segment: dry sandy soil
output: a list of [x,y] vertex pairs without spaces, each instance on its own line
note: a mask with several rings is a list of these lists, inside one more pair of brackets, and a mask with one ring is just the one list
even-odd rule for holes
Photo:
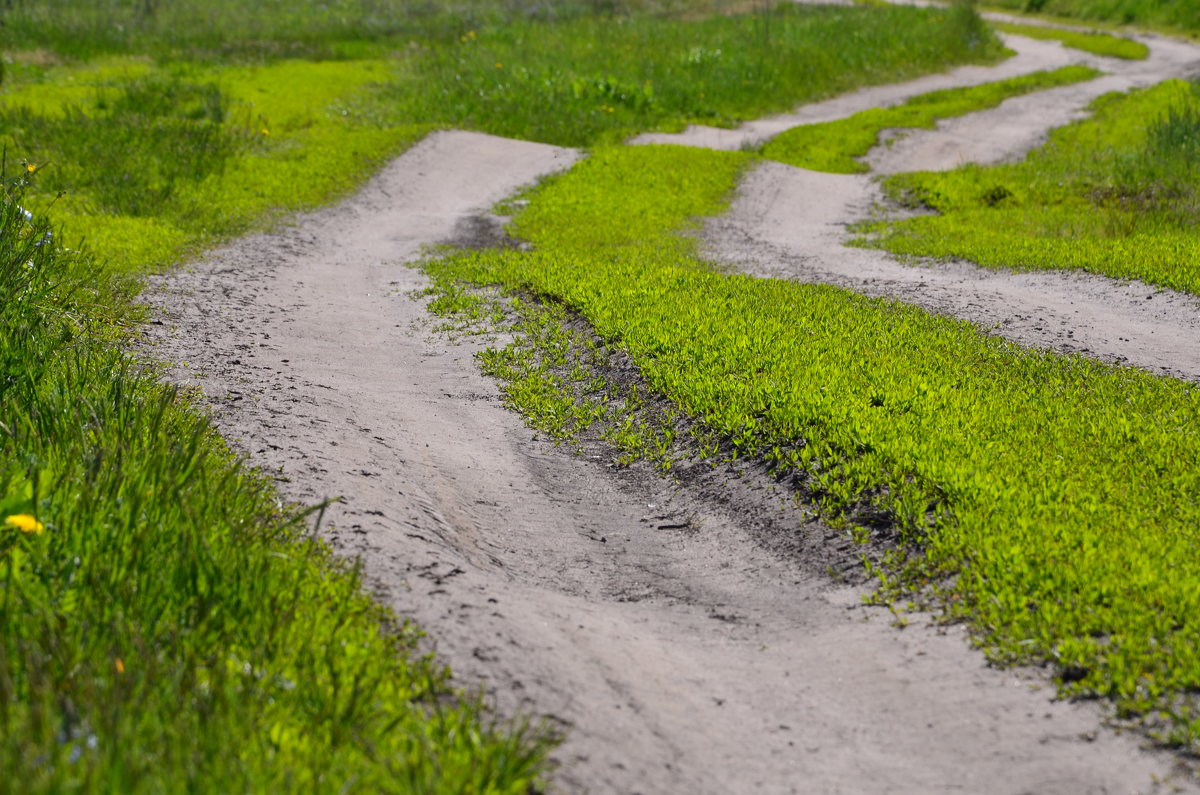
[[[1058,702],[1044,672],[990,669],[959,627],[939,627],[923,617],[898,630],[886,611],[862,606],[860,589],[832,582],[809,555],[778,552],[840,543],[802,510],[778,510],[779,497],[748,478],[732,489],[681,486],[548,445],[499,404],[497,389],[472,363],[476,344],[433,334],[422,304],[407,295],[427,282],[409,263],[425,244],[461,237],[492,204],[543,174],[566,168],[580,155],[574,151],[462,132],[436,133],[397,159],[356,196],[280,231],[243,239],[161,279],[147,298],[162,311],[145,342],[179,382],[202,388],[224,433],[262,468],[277,473],[284,495],[305,502],[340,495],[324,529],[334,546],[362,559],[381,600],[422,624],[463,687],[483,687],[501,715],[541,716],[565,733],[553,786],[564,792],[623,793],[1146,793],[1190,788],[1171,756],[1142,748],[1137,737],[1106,728],[1096,705]],[[1013,333],[1028,343],[1075,347],[1194,377],[1200,369],[1181,337],[1196,328],[1195,302],[1158,294],[1143,313],[1137,286],[1045,276],[1046,283],[954,267],[908,269],[866,252],[841,250],[842,225],[873,200],[871,184],[768,165],[751,175],[729,217],[712,223],[706,239],[713,251],[756,272],[832,281],[980,319],[1012,319],[1004,333],[1044,314],[1047,331]],[[1055,46],[1021,42],[1021,55],[994,70],[968,69],[900,86],[872,89],[797,112],[796,119],[828,118],[937,87],[987,80],[1072,59]],[[1163,347],[1117,340],[1114,323],[1147,324]],[[1029,145],[1039,132],[998,143],[997,157]],[[1184,67],[1166,56],[1162,74]],[[837,201],[810,202],[814,190]]]

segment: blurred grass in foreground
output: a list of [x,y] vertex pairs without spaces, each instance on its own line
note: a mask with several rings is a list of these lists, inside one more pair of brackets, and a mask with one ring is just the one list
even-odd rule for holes
[[113,301],[114,287],[86,257],[59,247],[47,222],[21,208],[23,186],[15,179],[0,196],[0,765],[5,772],[0,791],[184,792],[188,791],[527,792],[537,779],[546,747],[544,737],[519,726],[492,727],[475,701],[447,699],[446,672],[418,652],[415,629],[399,625],[362,591],[360,573],[307,534],[314,517],[277,501],[269,481],[237,460],[190,399],[157,382],[154,375],[104,339],[112,332],[97,316],[97,300]]

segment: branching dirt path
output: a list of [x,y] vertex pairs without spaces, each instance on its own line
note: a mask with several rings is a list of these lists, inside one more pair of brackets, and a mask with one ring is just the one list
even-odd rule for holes
[[[825,174],[768,162],[756,168],[743,183],[729,213],[709,223],[704,234],[712,257],[756,275],[839,285],[869,295],[899,299],[934,311],[973,321],[1021,344],[1089,355],[1191,380],[1200,380],[1200,298],[1135,282],[1062,272],[1017,273],[980,268],[965,262],[908,266],[881,252],[845,247],[847,225],[867,218],[882,196],[872,176]],[[1020,54],[1000,68],[1020,59],[1025,69],[1054,68],[1069,59],[1094,65],[1108,74],[1098,79],[1011,99],[995,109],[941,122],[936,130],[912,132],[872,151],[865,159],[875,173],[950,169],[966,162],[993,163],[1020,157],[1044,140],[1049,130],[1084,116],[1086,105],[1101,94],[1153,84],[1169,78],[1200,76],[1200,47],[1159,37],[1143,37],[1152,50],[1148,60],[1134,63],[1073,54],[1056,44],[1009,36],[1006,41]],[[912,95],[915,82],[893,87],[866,89],[817,114],[802,109],[785,120],[815,116],[823,120],[848,115],[881,96],[877,104],[889,104]],[[730,148],[774,128],[749,126],[714,137],[708,129],[693,128],[678,136],[645,136],[638,140]],[[969,83],[995,79],[998,74],[971,68],[940,77],[939,86],[953,80]]]
[[440,133],[408,151],[358,194],[338,207],[301,217],[293,228],[241,240],[189,268],[162,278],[148,299],[162,310],[145,341],[155,357],[175,364],[172,378],[203,389],[226,436],[279,479],[285,496],[307,502],[340,495],[323,531],[346,554],[360,556],[381,600],[422,624],[464,687],[483,687],[502,715],[544,717],[566,733],[553,783],[560,791],[606,793],[1054,793],[1171,791],[1172,756],[1141,749],[1137,738],[1103,728],[1095,705],[1060,703],[1040,672],[991,670],[958,627],[938,628],[921,619],[898,631],[887,612],[862,606],[860,590],[834,584],[804,557],[773,554],[755,540],[765,534],[818,546],[837,540],[800,510],[776,511],[779,497],[746,480],[732,508],[710,490],[683,488],[636,470],[619,472],[541,441],[499,403],[496,387],[472,363],[478,345],[433,334],[422,305],[406,295],[427,282],[408,266],[423,244],[449,240],[496,201],[543,174],[569,166],[577,152],[469,133]]

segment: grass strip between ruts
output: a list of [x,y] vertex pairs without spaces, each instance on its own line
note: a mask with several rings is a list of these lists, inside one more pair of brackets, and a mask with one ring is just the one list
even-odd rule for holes
[[241,463],[194,404],[107,341],[95,319],[94,292],[112,301],[102,270],[55,244],[47,223],[20,208],[21,186],[8,183],[0,200],[0,679],[0,791],[43,792],[335,791],[344,792],[528,792],[539,780],[545,749],[544,738],[516,726],[495,726],[474,700],[450,698],[445,671],[422,654],[414,628],[400,625],[363,590],[358,571],[309,534],[303,512],[280,504],[269,479]]
[[995,28],[1000,31],[1042,40],[1058,40],[1065,46],[1098,55],[1129,60],[1145,60],[1149,55],[1149,47],[1143,43],[1130,39],[1105,33],[1091,32],[1081,32],[1045,26],[1007,23],[992,23]]
[[885,191],[904,206],[934,209],[938,214],[862,225],[868,236],[859,242],[909,256],[965,259],[984,266],[1019,270],[1074,269],[1200,294],[1200,238],[1194,221],[1200,202],[1200,91],[1192,84],[1175,80],[1125,94],[1108,94],[1091,103],[1092,116],[1052,132],[1048,142],[1018,163],[989,166],[968,165],[947,172],[915,172],[887,177]]
[[1060,674],[1064,693],[1107,695],[1123,714],[1142,718],[1166,740],[1196,750],[1200,717],[1189,695],[1200,686],[1200,555],[1200,391],[1183,383],[1084,359],[1030,351],[982,333],[972,325],[837,289],[718,273],[696,258],[694,238],[679,235],[721,208],[753,156],[673,147],[606,148],[533,193],[511,228],[534,249],[465,252],[432,260],[425,266],[437,279],[500,285],[565,304],[591,323],[599,335],[632,356],[648,386],[720,432],[746,454],[763,455],[784,470],[806,471],[831,522],[865,499],[891,515],[909,552],[881,570],[885,585],[932,589],[950,616],[967,619],[982,645],[997,662],[1046,661]]
[[844,119],[794,127],[769,140],[760,150],[765,157],[794,166],[830,173],[866,173],[870,167],[856,159],[867,155],[878,143],[884,129],[935,129],[937,121],[995,107],[1009,98],[1037,91],[1092,79],[1099,74],[1098,70],[1083,66],[1068,66],[1049,72],[1036,72],[1018,77],[974,86],[941,90],[916,96],[897,106],[860,111]]

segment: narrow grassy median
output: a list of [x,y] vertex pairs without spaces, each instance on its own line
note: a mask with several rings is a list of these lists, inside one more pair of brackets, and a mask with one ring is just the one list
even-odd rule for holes
[[870,168],[858,160],[880,143],[881,134],[888,129],[934,129],[938,120],[950,118],[995,107],[1011,97],[1092,79],[1100,73],[1085,66],[1068,66],[1049,72],[1038,72],[1009,79],[970,87],[941,90],[916,96],[895,107],[869,109],[840,120],[794,127],[773,138],[762,147],[762,154],[770,159],[804,168],[831,173],[866,173]]
[[1145,60],[1149,55],[1149,48],[1143,43],[1130,39],[1104,33],[1078,31],[1041,25],[1034,25],[1007,23],[993,23],[995,28],[1000,31],[1042,40],[1060,41],[1064,46],[1098,55],[1129,60]]

